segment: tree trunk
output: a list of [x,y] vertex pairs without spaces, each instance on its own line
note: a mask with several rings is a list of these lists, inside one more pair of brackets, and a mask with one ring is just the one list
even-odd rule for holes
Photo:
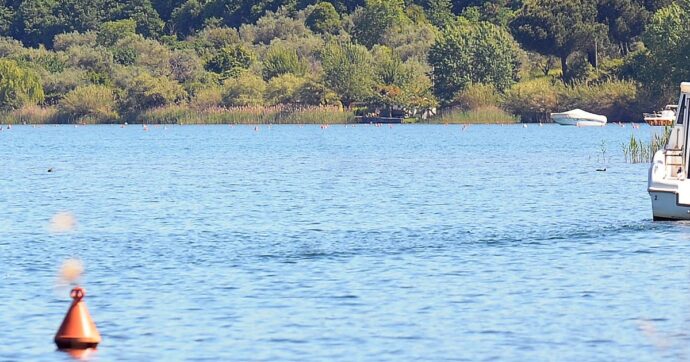
[[568,67],[567,62],[567,55],[561,55],[560,58],[561,62],[562,74],[562,78],[565,83],[567,80]]

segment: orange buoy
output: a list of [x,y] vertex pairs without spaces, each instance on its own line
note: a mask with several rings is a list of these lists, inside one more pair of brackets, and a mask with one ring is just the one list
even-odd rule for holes
[[86,292],[80,287],[75,287],[69,295],[74,299],[60,327],[55,336],[55,342],[59,349],[80,349],[95,348],[102,339],[91,317],[85,304],[82,300]]

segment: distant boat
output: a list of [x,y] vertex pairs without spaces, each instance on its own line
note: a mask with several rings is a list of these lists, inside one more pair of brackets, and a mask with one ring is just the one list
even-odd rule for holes
[[576,109],[567,112],[557,113],[551,113],[551,119],[556,123],[562,125],[579,126],[577,127],[586,126],[604,126],[607,122],[607,116],[599,115],[587,112],[580,109]]
[[671,126],[676,119],[676,115],[677,105],[667,105],[661,112],[649,113],[643,113],[644,119],[650,126]]

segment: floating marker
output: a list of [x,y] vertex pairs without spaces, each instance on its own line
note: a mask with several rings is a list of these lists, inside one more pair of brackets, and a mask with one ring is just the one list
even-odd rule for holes
[[74,299],[60,327],[55,336],[55,343],[59,349],[80,349],[95,348],[102,339],[91,317],[85,304],[82,300],[85,294],[85,290],[79,287],[75,287],[69,295]]

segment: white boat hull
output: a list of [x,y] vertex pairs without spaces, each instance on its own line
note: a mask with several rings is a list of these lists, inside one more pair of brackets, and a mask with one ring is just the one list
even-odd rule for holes
[[553,117],[553,121],[561,125],[573,126],[582,127],[589,126],[593,126],[598,127],[605,126],[606,123],[595,121],[575,118],[565,117]]
[[556,123],[563,125],[576,126],[580,127],[589,126],[604,126],[607,122],[607,117],[584,111],[580,109],[577,109],[566,112],[558,113],[551,113],[551,119]]
[[650,190],[649,192],[652,203],[653,216],[655,220],[690,220],[690,205],[679,205],[677,192],[657,191]]

